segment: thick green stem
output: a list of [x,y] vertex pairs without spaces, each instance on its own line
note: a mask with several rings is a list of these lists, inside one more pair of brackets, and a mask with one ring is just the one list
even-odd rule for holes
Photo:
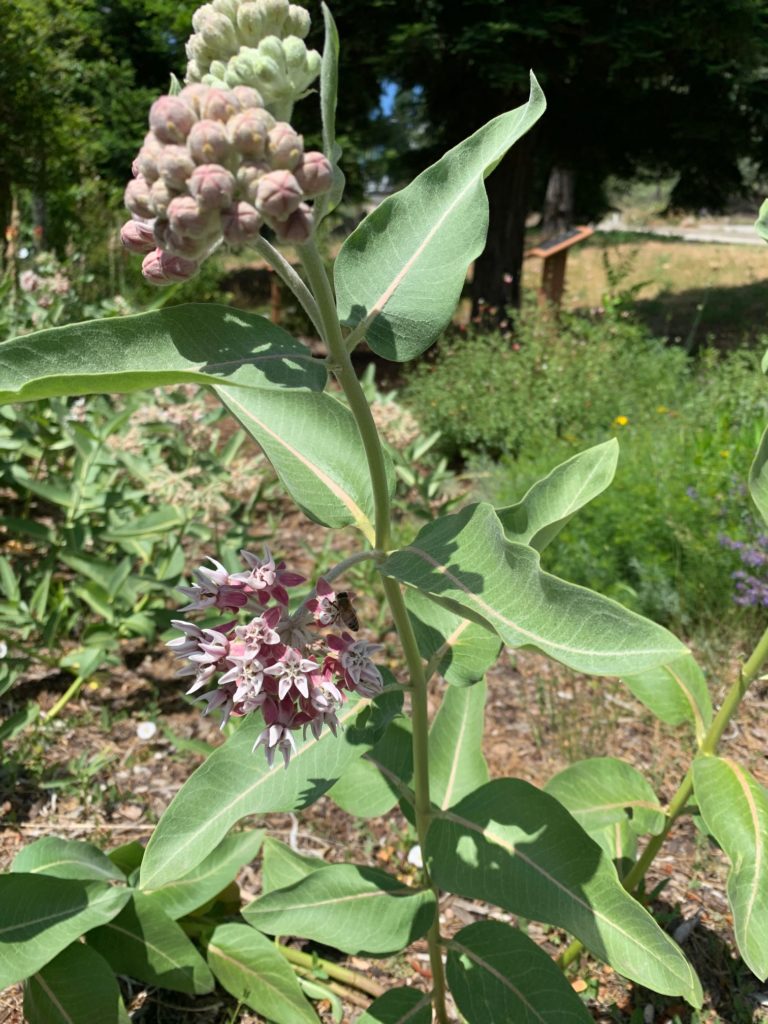
[[[756,677],[768,654],[768,629],[766,629],[749,657],[740,670],[738,677],[729,689],[722,704],[700,744],[699,755],[711,755],[715,753],[723,734],[747,690]],[[640,857],[622,881],[624,888],[631,892],[639,885],[662,846],[673,825],[685,808],[693,792],[692,772],[690,768],[669,804],[664,827],[661,833],[651,838]],[[584,947],[579,941],[575,939],[558,959],[559,966],[566,967],[580,955]]]
[[277,949],[286,960],[298,966],[311,970],[319,968],[330,977],[350,987],[354,987],[376,998],[382,995],[385,990],[381,985],[361,974],[329,961],[281,944],[277,941],[275,945]]
[[[332,287],[314,241],[301,248],[303,266],[316,299],[322,324],[323,336],[329,352],[329,365],[341,386],[358,427],[369,467],[374,502],[375,522],[375,548],[385,552],[390,544],[390,511],[389,490],[384,453],[370,407],[354,370],[338,319]],[[383,578],[383,587],[402,646],[411,681],[415,804],[417,836],[423,852],[431,817],[431,807],[429,791],[427,682],[421,657],[400,586],[395,580]],[[435,890],[436,905],[435,918],[427,937],[434,985],[433,1004],[439,1024],[447,1024],[448,1019],[445,1001],[445,982],[439,926],[439,894],[424,868],[425,883]]]
[[253,244],[253,246],[278,275],[286,286],[290,289],[312,322],[319,334],[323,333],[321,320],[318,308],[314,298],[301,277],[281,253],[264,238],[260,234]]

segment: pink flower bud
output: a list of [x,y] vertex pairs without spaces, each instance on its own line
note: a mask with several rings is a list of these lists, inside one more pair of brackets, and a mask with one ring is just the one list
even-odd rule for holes
[[227,129],[221,121],[206,119],[194,124],[187,141],[188,148],[197,164],[223,163],[229,155],[231,150]]
[[320,151],[312,151],[304,154],[302,164],[293,172],[305,196],[314,196],[327,192],[332,185],[333,175],[332,166],[326,157]]
[[243,111],[251,108],[263,108],[264,102],[261,95],[256,89],[249,86],[241,85],[237,85],[230,90],[237,98]]
[[149,123],[152,130],[161,142],[171,144],[180,144],[184,142],[196,119],[196,114],[179,96],[161,96],[151,105],[149,116]]
[[240,111],[240,103],[237,96],[233,92],[225,90],[210,88],[206,96],[201,96],[200,101],[201,114],[202,118],[226,122],[231,116]]
[[197,118],[202,117],[201,110],[201,105],[205,97],[210,90],[210,87],[199,82],[194,82],[185,86],[178,94],[178,99],[185,103],[193,112]]
[[219,232],[220,226],[218,212],[210,209],[206,210],[201,209],[196,199],[189,195],[175,196],[168,205],[166,214],[172,230],[179,235],[184,235],[194,238],[203,238]]
[[274,170],[283,169],[292,170],[300,164],[303,156],[303,137],[294,131],[290,124],[283,122],[279,122],[268,132],[267,149],[268,159]]
[[221,215],[224,239],[229,243],[235,245],[244,243],[256,237],[259,232],[263,222],[257,210],[249,203],[241,201],[236,203]]
[[237,152],[250,159],[259,159],[264,158],[267,136],[270,127],[268,122],[272,120],[269,114],[261,108],[253,108],[232,116],[227,125],[227,134]]
[[170,188],[183,189],[195,166],[194,160],[186,147],[175,145],[166,145],[158,160],[158,168],[163,179]]
[[235,187],[235,179],[231,172],[216,163],[199,165],[195,168],[188,181],[188,192],[197,199],[201,209],[224,209],[231,205]]
[[150,191],[150,203],[155,214],[161,217],[165,217],[169,203],[177,193],[176,191],[171,189],[163,179],[160,178],[152,184]]
[[120,233],[121,242],[125,248],[134,253],[146,253],[154,249],[156,244],[153,231],[154,221],[130,220],[122,226]]
[[169,220],[159,219],[155,222],[154,235],[158,247],[171,255],[199,261],[209,253],[215,240],[211,235],[201,238],[196,238],[173,230]]
[[199,264],[195,261],[172,255],[160,249],[155,249],[146,256],[142,264],[142,273],[148,283],[159,286],[185,281],[192,277],[199,270]]
[[267,163],[255,161],[244,162],[238,169],[236,174],[238,189],[249,201],[254,202],[256,195],[258,182],[265,174],[270,173],[271,169]]
[[296,211],[283,222],[276,222],[273,226],[277,236],[281,242],[291,242],[302,245],[308,241],[313,231],[314,223],[312,211],[307,204],[302,203]]
[[151,219],[154,215],[151,203],[149,183],[143,176],[139,175],[127,184],[124,195],[124,202],[127,209],[135,216],[142,219]]
[[276,221],[284,221],[299,207],[302,197],[301,189],[295,177],[287,170],[275,170],[261,177],[257,183],[255,204],[262,215]]
[[162,145],[157,141],[154,146],[143,146],[139,151],[132,165],[133,172],[135,176],[141,175],[151,184],[159,178],[159,169],[157,163],[158,157],[162,150]]

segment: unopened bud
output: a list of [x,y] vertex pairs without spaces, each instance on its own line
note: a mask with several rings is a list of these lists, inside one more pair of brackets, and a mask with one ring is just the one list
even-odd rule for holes
[[311,151],[304,154],[301,165],[294,170],[294,174],[305,196],[315,196],[326,192],[330,189],[333,179],[333,169],[327,158],[320,151]]
[[158,158],[164,147],[156,139],[154,145],[143,145],[133,163],[133,169],[135,176],[143,176],[147,182],[152,183],[159,177]]
[[152,219],[154,213],[151,203],[149,184],[143,176],[139,175],[127,184],[124,194],[124,202],[127,209],[135,216],[142,219]]
[[207,47],[216,57],[225,59],[238,51],[239,45],[234,24],[230,18],[214,9],[212,5],[205,5],[196,12],[198,16],[204,10],[206,15],[195,24],[195,19],[193,15],[193,25]]
[[279,240],[283,242],[291,242],[297,244],[303,244],[307,242],[312,234],[314,223],[312,211],[307,204],[302,203],[296,211],[284,221],[275,223],[273,227]]
[[203,76],[203,71],[199,62],[195,59],[189,59],[187,66],[187,71],[185,81],[191,84],[202,84],[201,80]]
[[218,12],[225,15],[234,23],[236,19],[238,4],[237,0],[212,0],[211,6]]
[[[243,111],[247,111],[251,108],[256,108],[263,109],[264,104],[261,95],[255,88],[245,85],[237,85],[232,88],[232,92],[237,98]],[[268,113],[264,110],[264,114],[273,121]]]
[[153,285],[162,286],[187,280],[193,276],[199,270],[199,264],[195,261],[172,255],[160,249],[155,249],[146,256],[142,264],[142,273],[146,280]]
[[261,159],[265,154],[267,135],[270,129],[269,122],[273,120],[269,114],[262,108],[252,108],[234,116],[227,122],[227,133],[232,144],[237,152],[250,159]]
[[194,159],[198,164],[221,163],[225,162],[231,151],[231,146],[226,127],[222,121],[207,119],[195,123],[186,143]]
[[238,190],[252,202],[256,199],[258,181],[266,174],[271,172],[271,168],[267,163],[251,161],[243,163],[238,169],[236,174]]
[[196,33],[189,37],[185,45],[185,52],[189,61],[194,61],[201,65],[208,65],[215,56],[205,42],[202,35]]
[[260,41],[267,33],[265,29],[266,21],[260,3],[249,0],[249,2],[241,3],[237,12],[237,25],[241,43],[249,47],[257,47]]
[[198,118],[201,117],[201,104],[204,97],[209,93],[209,87],[199,82],[194,82],[185,86],[179,93],[178,98],[187,104],[193,111]]
[[283,36],[294,36],[304,39],[307,35],[310,28],[310,16],[308,11],[304,8],[298,5],[290,4],[287,17],[283,25]]
[[270,35],[281,35],[285,20],[288,15],[290,5],[288,0],[259,0],[259,5],[262,10],[266,28]]
[[186,147],[175,145],[170,145],[165,147],[158,160],[158,167],[161,177],[169,187],[180,190],[184,188],[187,180],[195,168],[194,160]]
[[294,131],[290,124],[283,122],[278,122],[268,134],[267,145],[268,159],[274,170],[283,169],[292,170],[300,164],[303,156],[303,137]]
[[167,207],[167,216],[171,229],[179,235],[188,236],[192,238],[199,238],[210,237],[218,232],[220,228],[218,211],[209,209],[205,210],[200,207],[196,199],[188,195],[174,197]]
[[257,210],[249,203],[240,200],[230,208],[222,213],[221,218],[224,238],[228,243],[236,245],[244,243],[256,237],[259,232],[263,222]]
[[152,251],[156,244],[153,229],[154,221],[130,220],[122,226],[120,233],[121,242],[126,249],[135,253],[146,253]]
[[276,221],[284,221],[299,207],[302,197],[301,189],[295,177],[287,170],[275,170],[261,177],[258,182],[256,190],[255,205],[262,215]]
[[207,210],[214,209],[224,209],[231,205],[235,187],[235,179],[231,172],[222,166],[214,163],[196,167],[189,179],[187,188],[190,194],[197,199],[200,207]]
[[150,107],[149,120],[150,128],[161,142],[171,144],[183,144],[192,126],[196,122],[196,117],[192,109],[181,99],[177,96],[162,96]]
[[227,90],[211,88],[206,96],[201,98],[201,118],[226,122],[232,116],[240,110],[240,103],[236,95],[232,92]]
[[152,208],[155,214],[160,217],[165,217],[169,202],[179,193],[169,187],[167,183],[163,178],[160,178],[152,184],[150,191],[150,200]]

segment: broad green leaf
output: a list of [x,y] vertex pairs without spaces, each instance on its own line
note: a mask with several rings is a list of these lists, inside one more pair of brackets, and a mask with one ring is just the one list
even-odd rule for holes
[[[275,391],[217,388],[218,396],[261,446],[287,489],[300,507],[311,519],[329,527],[357,526],[369,540],[373,540],[373,499],[367,462],[359,432],[351,412],[330,394],[305,391]],[[394,471],[387,455],[390,491],[394,488]]]
[[629,763],[610,757],[599,757],[578,761],[554,776],[543,788],[566,808],[586,832],[605,849],[600,839],[607,828],[626,821],[635,833],[640,835],[660,833],[665,823],[665,814],[649,782]]
[[124,882],[125,876],[101,850],[85,841],[71,840],[50,836],[41,838],[25,847],[18,853],[12,864],[11,871],[35,874],[39,873],[61,878],[103,881],[117,881]]
[[393,988],[373,1002],[366,1012],[359,1017],[356,1024],[431,1024],[432,1012],[430,996],[414,988]]
[[576,512],[608,487],[613,480],[619,453],[618,441],[614,438],[576,455],[556,467],[545,477],[534,484],[517,504],[496,510],[508,540],[530,545],[540,552],[550,543]]
[[633,865],[637,855],[637,834],[631,827],[626,815],[621,821],[607,826],[602,829],[597,829],[590,833],[592,837],[614,863],[620,878],[624,877]]
[[109,859],[122,873],[126,878],[130,875],[140,866],[144,852],[144,846],[136,840],[132,840],[113,849],[107,855]]
[[701,742],[712,719],[712,705],[705,678],[692,654],[687,653],[666,662],[636,674],[622,674],[622,680],[638,700],[651,710],[656,717],[671,725],[677,725],[687,721],[693,724],[697,740]]
[[513,144],[534,125],[545,109],[544,96],[532,75],[530,97],[525,105],[497,117],[453,149],[404,188],[380,204],[345,241],[337,257],[334,274],[340,320],[351,327],[361,325],[369,345],[379,355],[399,362],[415,358],[435,341],[455,311],[469,264],[481,253],[485,245],[488,222],[488,201],[483,181]]
[[141,888],[142,893],[152,905],[159,907],[169,918],[176,920],[201,907],[220,893],[235,877],[240,869],[255,858],[262,844],[264,831],[253,830],[228,836],[194,869],[177,880],[167,882],[164,886],[153,889]]
[[106,540],[116,540],[157,535],[164,535],[174,530],[178,530],[184,526],[188,517],[184,515],[183,511],[174,506],[164,504],[162,507],[124,522],[114,523],[101,536]]
[[28,1024],[129,1024],[129,1018],[124,1006],[117,981],[111,968],[100,955],[83,943],[74,942],[27,980],[24,987],[24,1017]]
[[33,974],[85,932],[108,921],[118,913],[130,896],[130,890],[100,883],[50,877],[45,875],[13,873],[0,876],[0,943],[3,955],[0,959],[0,990]]
[[422,658],[429,661],[450,685],[462,687],[472,685],[484,677],[485,673],[497,660],[501,647],[498,636],[488,628],[444,608],[426,595],[416,590],[408,589],[405,593],[406,604]]
[[768,200],[765,200],[761,205],[758,217],[754,225],[754,227],[758,234],[766,241],[768,241]]
[[131,898],[119,915],[107,924],[90,932],[86,940],[112,967],[116,973],[125,974],[153,985],[191,995],[203,994],[212,991],[214,982],[207,965],[184,931],[147,897],[140,892],[132,891]]
[[177,878],[179,864],[186,864],[190,870],[207,856],[236,822],[246,815],[303,809],[319,799],[342,774],[347,765],[371,749],[402,704],[402,694],[388,691],[373,702],[351,699],[338,714],[342,729],[336,738],[328,730],[316,741],[311,734],[304,740],[297,739],[297,749],[287,769],[278,761],[268,768],[261,750],[251,752],[262,725],[258,716],[251,716],[223,746],[214,751],[184,784],[162,817],[148,844],[141,868],[141,888],[153,889]]
[[287,888],[314,872],[322,869],[327,866],[322,857],[315,857],[299,854],[283,843],[273,837],[267,836],[264,841],[261,877],[262,893],[265,894],[277,889]]
[[730,759],[709,756],[696,759],[693,766],[695,794],[706,826],[724,850],[731,862],[727,885],[728,900],[733,913],[735,937],[740,953],[752,972],[763,982],[768,976],[768,791],[757,783],[748,771]]
[[538,552],[524,545],[507,541],[496,513],[490,505],[482,502],[428,524],[420,531],[413,544],[394,553],[380,566],[382,572],[435,597],[451,609],[490,624],[508,646],[536,648],[577,671],[605,675],[620,675],[643,670],[668,661],[687,650],[671,633],[605,597],[541,571]]
[[24,708],[12,715],[0,724],[0,742],[5,742],[13,739],[36,720],[37,720],[40,714],[40,705],[33,701],[29,701]]
[[430,795],[432,801],[443,809],[458,802],[474,790],[488,782],[488,769],[482,751],[485,706],[487,687],[484,681],[468,688],[446,687],[440,707],[430,729],[429,763]]
[[410,719],[399,717],[390,723],[384,734],[372,750],[361,759],[351,764],[328,793],[337,805],[350,814],[365,818],[377,817],[390,811],[404,795],[410,795],[408,788],[412,775],[412,733]]
[[443,889],[466,897],[486,900],[516,914],[561,927],[575,935],[593,953],[628,978],[662,994],[681,995],[694,1006],[701,1006],[702,994],[698,979],[677,945],[659,927],[651,916],[624,890],[609,859],[554,798],[519,779],[498,779],[486,784],[449,810],[438,812],[428,832],[424,851],[433,882]]
[[349,864],[333,864],[311,873],[287,889],[276,890],[252,901],[241,913],[253,927],[272,935],[289,934],[313,940],[351,954],[385,955],[399,951],[427,932],[435,917],[435,896],[431,889],[414,889],[381,870]]
[[2,343],[0,358],[0,403],[34,400],[59,395],[66,396],[99,393],[122,393],[181,383],[222,384],[267,388],[310,388],[322,391],[327,373],[321,362],[312,358],[310,351],[264,317],[211,303],[182,305],[132,316],[108,318],[44,330]]
[[468,1024],[488,1024],[492,1022],[513,1022],[517,1024],[589,1024],[593,1019],[559,968],[550,957],[522,932],[498,921],[481,921],[464,928],[449,941],[446,968],[448,984],[457,1006]]
[[[767,427],[762,436],[756,453],[750,469],[748,482],[750,493],[762,517],[764,522],[768,523],[768,429]],[[764,210],[768,204],[768,200],[763,205]]]
[[331,12],[326,3],[321,4],[324,22],[325,36],[320,75],[320,103],[322,122],[323,151],[333,167],[333,182],[330,190],[317,198],[313,204],[314,222],[318,224],[338,206],[344,192],[345,178],[339,163],[343,151],[336,140],[335,126],[338,88],[339,35]]
[[240,924],[223,924],[214,931],[207,948],[208,962],[219,983],[236,998],[275,1024],[319,1024],[318,1018],[303,994],[292,968],[275,947],[274,943],[249,926]]

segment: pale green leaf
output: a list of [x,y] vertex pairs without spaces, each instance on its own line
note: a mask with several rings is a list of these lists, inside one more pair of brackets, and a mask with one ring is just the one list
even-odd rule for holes
[[540,552],[550,543],[575,513],[609,486],[614,477],[619,453],[618,441],[614,438],[575,455],[556,467],[545,477],[534,484],[517,504],[496,510],[508,539],[529,545]]
[[496,513],[491,506],[483,502],[430,523],[421,530],[414,543],[392,554],[380,566],[382,573],[434,596],[451,609],[491,625],[508,646],[535,648],[580,672],[616,676],[639,671],[669,661],[686,649],[670,632],[596,593],[561,580],[541,570],[538,552],[528,546],[507,541]]
[[220,384],[283,389],[299,387],[322,391],[326,381],[326,369],[308,349],[263,317],[212,303],[183,305],[132,316],[110,318],[48,329],[5,342],[0,347],[0,403],[35,400],[42,398],[100,393],[122,393],[181,383]]
[[111,968],[100,955],[83,943],[74,942],[27,980],[24,986],[24,1017],[28,1024],[129,1024],[129,1018],[124,1006],[117,981]]
[[261,877],[262,894],[266,894],[274,890],[286,888],[301,880],[309,874],[328,866],[322,857],[302,855],[293,850],[289,846],[268,835],[264,842]]
[[201,907],[220,893],[235,877],[240,869],[255,858],[262,844],[264,836],[263,830],[253,830],[228,836],[199,864],[190,872],[156,889],[142,888],[143,895],[154,905],[162,909],[167,916],[175,920]]
[[141,893],[133,891],[129,901],[118,915],[107,924],[88,933],[87,941],[111,966],[116,973],[128,975],[150,984],[191,995],[203,994],[212,991],[214,982],[206,963],[180,926]]
[[444,692],[441,704],[430,729],[429,762],[430,796],[433,802],[444,809],[458,802],[489,779],[488,769],[482,751],[485,705],[487,689],[484,681],[467,688],[448,687]]
[[[748,482],[750,493],[765,523],[768,523],[768,427],[762,435],[759,445],[750,469]],[[768,206],[768,199],[763,207]]]
[[318,1018],[303,994],[292,968],[271,941],[251,927],[241,924],[224,924],[216,928],[209,942],[207,952],[209,965],[220,984],[237,999],[275,1024],[319,1024]]
[[624,890],[610,861],[557,800],[520,779],[498,779],[486,784],[449,810],[438,812],[428,832],[424,853],[433,881],[442,889],[470,898],[487,901],[513,913],[564,928],[578,938],[594,954],[625,976],[662,994],[682,996],[694,1006],[701,1006],[702,994],[698,979],[677,945],[659,927],[647,911]]
[[311,873],[288,888],[273,891],[251,902],[241,914],[255,928],[273,935],[294,935],[319,942],[349,954],[385,955],[397,952],[426,933],[433,921],[435,912],[435,897],[432,889],[416,889],[377,869],[349,864],[333,864]]
[[[219,397],[264,450],[288,491],[303,511],[313,520],[330,527],[357,526],[369,540],[373,540],[373,498],[367,461],[358,429],[350,410],[329,394],[295,390],[276,391],[216,388]],[[391,491],[394,486],[394,472],[388,455],[386,461]]]
[[0,876],[0,942],[3,954],[0,958],[0,990],[36,972],[82,934],[114,917],[128,900],[131,892],[125,888],[118,888],[99,882],[55,878],[47,875],[13,873]]
[[313,203],[314,223],[318,224],[338,206],[343,194],[345,183],[345,177],[339,165],[342,150],[336,139],[335,127],[338,87],[339,35],[331,12],[326,3],[321,3],[325,34],[320,75],[320,102],[322,126],[323,152],[333,167],[333,182],[329,191],[317,197]]
[[400,717],[391,722],[384,734],[372,750],[361,759],[351,764],[329,792],[329,796],[347,813],[364,818],[378,817],[389,812],[403,795],[411,796],[408,788],[412,775],[412,733],[410,719]]
[[481,921],[464,928],[449,941],[446,974],[451,993],[467,1024],[486,1024],[506,1022],[517,1024],[589,1024],[593,1019],[560,969],[549,956],[524,934],[499,921]]
[[356,1024],[431,1024],[432,1012],[430,996],[417,989],[404,987],[391,989],[373,1002],[366,1012],[359,1017]]
[[401,706],[402,694],[388,691],[372,703],[351,698],[338,714],[342,728],[336,738],[328,730],[316,741],[311,734],[305,739],[297,738],[297,750],[286,769],[278,758],[270,769],[261,749],[251,752],[262,726],[258,716],[251,716],[223,746],[214,751],[184,784],[162,817],[148,844],[141,868],[141,888],[156,888],[176,878],[180,862],[190,870],[210,853],[234,824],[245,815],[304,809],[323,795],[341,775],[348,764],[370,750]]
[[752,972],[763,982],[768,976],[768,791],[757,783],[748,771],[730,759],[708,756],[695,759],[693,767],[695,793],[701,814],[708,829],[724,850],[731,862],[727,885],[728,900],[732,910],[735,937],[741,955]]
[[35,874],[40,873],[60,878],[102,881],[125,881],[124,875],[100,849],[84,841],[70,840],[51,836],[41,838],[25,847],[16,855],[12,864],[11,871]]
[[761,205],[758,217],[754,225],[755,230],[764,240],[768,242],[768,200],[765,200]]
[[453,686],[469,686],[483,678],[487,669],[496,662],[501,646],[498,636],[486,627],[461,616],[438,604],[420,591],[410,589],[405,592],[406,603],[421,655]]
[[566,808],[586,832],[602,846],[599,836],[609,827],[626,821],[637,835],[656,834],[661,832],[665,823],[665,814],[649,782],[629,763],[610,757],[597,757],[576,762],[551,778],[544,789]]
[[533,75],[528,103],[497,117],[453,149],[404,188],[381,203],[344,242],[336,261],[334,275],[340,320],[351,327],[361,325],[369,345],[379,355],[401,362],[416,357],[434,342],[455,311],[469,264],[481,253],[485,245],[488,222],[488,201],[483,181],[513,144],[534,125],[545,109],[545,99]]
[[687,721],[693,724],[697,740],[701,741],[712,719],[712,705],[705,678],[692,654],[686,653],[667,662],[635,674],[622,674],[622,679],[637,699],[647,707],[661,720],[671,725],[677,725]]

